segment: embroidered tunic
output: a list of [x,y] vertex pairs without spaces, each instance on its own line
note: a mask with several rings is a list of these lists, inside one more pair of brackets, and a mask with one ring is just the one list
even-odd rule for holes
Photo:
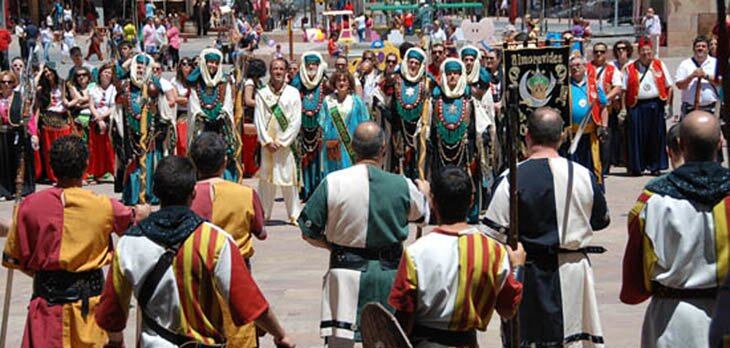
[[[223,342],[223,314],[228,310],[234,323],[240,325],[253,321],[268,309],[268,304],[246,267],[231,236],[217,226],[202,221],[187,238],[183,240],[178,253],[154,290],[147,305],[147,313],[161,325],[172,331],[194,338],[200,342],[210,344]],[[148,232],[137,228],[129,231],[118,241],[101,304],[97,310],[96,319],[100,326],[109,331],[122,331],[126,326],[130,300],[133,295],[138,296],[145,278],[151,271],[160,257],[165,252],[165,248],[148,237]],[[160,337],[143,322],[140,347],[172,348],[177,346]]]
[[187,128],[189,142],[194,141],[195,137],[205,131],[211,131],[220,134],[226,142],[227,146],[228,163],[224,175],[225,179],[236,182],[242,179],[242,168],[240,163],[241,139],[234,119],[232,90],[230,84],[224,80],[213,87],[206,86],[205,82],[201,79],[190,92],[189,103],[189,113],[190,121]]
[[301,181],[302,185],[300,196],[303,200],[307,200],[317,187],[324,176],[322,172],[320,157],[322,145],[322,128],[318,120],[320,111],[327,95],[327,80],[324,76],[320,82],[314,89],[307,89],[302,83],[298,73],[294,78],[291,84],[299,90],[302,101],[302,124],[298,139],[298,156],[301,174]]
[[391,108],[393,131],[395,135],[394,142],[394,160],[399,162],[396,169],[405,175],[410,178],[418,178],[418,153],[420,128],[425,104],[428,100],[429,93],[430,93],[427,83],[428,79],[424,76],[416,83],[411,82],[399,76],[396,79],[393,99]]
[[516,281],[511,274],[511,268],[506,247],[472,227],[457,233],[436,229],[419,239],[404,251],[388,302],[398,311],[414,315],[415,325],[447,331],[485,330],[495,309],[499,312],[505,311],[509,313],[515,310],[521,299],[522,284]]
[[[140,194],[144,193],[146,202],[154,204],[158,201],[153,190],[153,175],[157,164],[165,156],[174,152],[174,119],[164,118],[160,111],[159,103],[166,103],[164,96],[149,96],[147,102],[147,152],[143,151],[141,145],[141,113],[145,106],[141,88],[136,86],[129,80],[125,80],[117,94],[117,111],[112,125],[114,130],[113,139],[117,160],[117,173],[116,177],[124,180],[115,180],[115,192],[122,192],[122,201],[129,206],[142,202]],[[157,79],[153,77],[149,84],[156,87],[161,94],[161,88]],[[143,172],[140,161],[144,158],[146,168]],[[144,180],[145,187],[141,187]]]
[[[716,299],[714,291],[722,284],[728,272],[730,249],[730,171],[716,163],[690,162],[670,173],[655,179],[646,186],[629,214],[628,225],[628,240],[623,261],[623,277],[620,298],[626,304],[637,304],[651,298],[644,320],[641,343],[641,347],[709,347],[708,333]],[[660,288],[682,291],[710,291],[709,295],[679,296],[665,296],[660,293]]]

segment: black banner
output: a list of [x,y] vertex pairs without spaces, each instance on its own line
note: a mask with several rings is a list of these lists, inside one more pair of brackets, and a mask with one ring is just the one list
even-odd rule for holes
[[569,69],[570,47],[566,46],[554,47],[508,49],[504,51],[505,77],[506,86],[505,91],[508,103],[516,102],[519,115],[519,136],[522,141],[522,153],[525,154],[524,137],[527,131],[527,117],[535,109],[541,107],[551,107],[557,109],[561,114],[566,125],[570,122],[570,78]]

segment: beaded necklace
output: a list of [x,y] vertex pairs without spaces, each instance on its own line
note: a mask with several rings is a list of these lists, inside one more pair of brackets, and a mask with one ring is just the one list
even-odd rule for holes
[[[411,85],[405,79],[401,79],[400,88],[396,88],[396,108],[400,118],[410,122],[413,122],[419,118],[422,110],[423,92],[425,89],[425,80],[421,79],[419,83]],[[405,90],[405,97],[403,91]]]
[[439,98],[437,104],[437,114],[436,127],[439,139],[438,150],[440,160],[442,164],[460,164],[465,153],[466,153],[468,121],[470,110],[468,106],[468,100],[464,97],[452,100],[444,104],[444,98]]
[[[307,90],[302,93],[302,102],[303,116],[306,116],[308,118],[315,118],[321,108],[325,95],[322,91],[322,83],[320,83],[315,89],[311,90]],[[311,124],[306,126],[311,127]]]
[[220,83],[213,87],[208,87],[201,83],[198,86],[197,91],[203,112],[205,113],[206,117],[209,121],[213,121],[217,119],[224,103],[225,93],[225,83]]

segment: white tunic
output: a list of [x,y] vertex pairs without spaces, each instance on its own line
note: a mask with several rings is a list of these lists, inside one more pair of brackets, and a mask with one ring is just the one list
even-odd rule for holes
[[[297,89],[289,85],[285,85],[279,96],[274,93],[269,85],[256,92],[256,106],[254,112],[254,122],[256,126],[258,138],[262,146],[274,142],[280,145],[279,149],[272,153],[267,148],[262,148],[261,165],[258,173],[260,180],[264,180],[279,186],[297,186],[296,163],[290,145],[296,140],[301,124],[301,98]],[[282,129],[273,114],[271,109],[278,103],[289,123],[287,129]]]

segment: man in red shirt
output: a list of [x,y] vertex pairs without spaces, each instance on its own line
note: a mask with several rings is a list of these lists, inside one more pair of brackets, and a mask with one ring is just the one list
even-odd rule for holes
[[9,46],[12,40],[10,32],[5,28],[0,28],[0,71],[9,70]]
[[412,35],[413,33],[414,16],[411,12],[407,12],[404,18],[404,24],[406,31],[406,35]]
[[431,59],[432,63],[428,67],[428,71],[437,84],[440,84],[441,64],[446,57],[446,53],[444,45],[441,43],[433,43],[431,50]]

